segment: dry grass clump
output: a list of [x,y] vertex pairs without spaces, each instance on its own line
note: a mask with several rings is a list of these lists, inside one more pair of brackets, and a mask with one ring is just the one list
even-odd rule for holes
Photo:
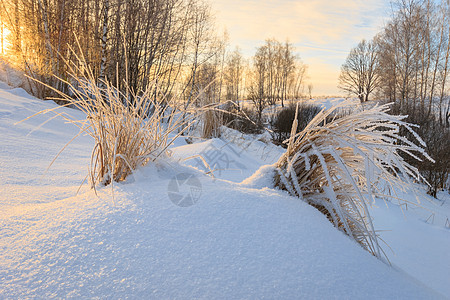
[[[345,102],[318,113],[303,131],[297,133],[297,116],[295,117],[290,138],[286,141],[288,145],[287,152],[277,161],[277,174],[275,178],[275,185],[300,198],[321,211],[335,226],[361,245],[375,256],[381,259],[385,255],[379,244],[378,237],[375,231],[368,208],[374,201],[374,196],[386,196],[379,183],[387,184],[390,190],[394,187],[402,188],[412,183],[411,178],[423,180],[418,170],[406,162],[400,155],[401,151],[419,160],[418,154],[428,159],[432,160],[424,151],[425,144],[407,123],[402,122],[403,117],[386,114],[389,109],[388,105],[377,105],[365,111],[359,111],[327,122],[337,110],[348,108],[351,102]],[[400,127],[404,127],[414,135],[420,146],[400,136]]]
[[175,98],[168,99],[161,95],[156,84],[151,85],[144,91],[136,93],[130,90],[120,91],[106,80],[96,80],[90,67],[85,63],[85,59],[77,57],[77,62],[67,62],[70,69],[69,75],[70,81],[63,81],[68,85],[73,96],[67,95],[51,87],[60,97],[53,99],[66,104],[59,107],[40,112],[40,114],[54,111],[58,108],[66,106],[76,107],[87,115],[85,120],[72,120],[66,113],[57,113],[55,117],[62,116],[80,128],[79,135],[87,132],[95,141],[95,145],[92,151],[90,167],[88,176],[92,187],[123,181],[139,167],[168,155],[167,149],[173,141],[185,131],[204,109],[198,107],[195,111],[184,108],[182,103],[178,103]]
[[202,138],[206,138],[207,139],[216,137],[220,137],[221,133],[221,127],[223,124],[223,112],[219,109],[217,104],[210,104],[207,108],[202,115],[202,121],[201,134]]
[[180,107],[173,101],[165,103],[159,99],[155,101],[156,85],[139,94],[129,93],[129,95],[124,95],[106,82],[106,88],[101,89],[85,80],[79,80],[76,100],[71,102],[86,113],[89,125],[88,132],[95,140],[95,146],[92,153],[90,179],[93,184],[100,183],[106,185],[113,181],[119,182],[124,180],[137,168],[166,155],[166,151],[171,142],[183,132],[178,130],[191,119],[187,118],[183,120],[178,112]]

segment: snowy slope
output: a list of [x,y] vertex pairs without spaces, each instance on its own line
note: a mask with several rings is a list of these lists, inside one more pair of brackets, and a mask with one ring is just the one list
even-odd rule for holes
[[[417,206],[400,207],[394,203],[378,200],[377,205],[371,211],[376,229],[380,230],[381,236],[389,247],[385,247],[390,260],[396,267],[401,269],[430,287],[450,297],[450,225],[448,221],[450,217],[450,194],[446,191],[439,193],[439,201],[425,194],[420,195],[421,204]],[[399,195],[405,199],[409,199],[412,203],[417,200],[411,195]]]
[[[179,299],[282,298],[369,298],[373,299],[402,298],[435,299],[444,297],[402,271],[383,264],[335,229],[318,211],[283,192],[248,182],[244,184],[235,183],[269,158],[255,147],[233,159],[246,167],[240,175],[223,171],[226,181],[218,177],[214,180],[180,160],[210,143],[219,146],[227,141],[215,140],[175,148],[173,161],[143,168],[126,183],[115,185],[113,198],[111,187],[100,189],[97,194],[85,189],[76,197],[76,189],[84,178],[92,144],[87,137],[77,138],[45,176],[41,175],[55,154],[78,130],[58,118],[27,134],[45,119],[41,116],[14,126],[16,122],[39,110],[54,106],[54,104],[33,99],[19,91],[1,89],[0,94],[0,179],[0,298],[92,298],[174,298]],[[173,191],[174,178],[185,172],[199,181],[194,194],[185,181],[177,181],[180,190]],[[181,208],[172,202],[174,193],[195,196],[195,205]],[[64,109],[69,113],[81,117],[78,111]]]
[[[75,143],[62,153],[57,163],[51,168],[46,177],[44,174],[51,161],[71,138],[78,133],[78,127],[69,124],[65,124],[62,118],[48,122],[40,128],[38,127],[55,113],[37,116],[16,126],[14,124],[41,110],[52,108],[57,106],[53,101],[42,101],[31,97],[22,89],[13,89],[0,82],[0,132],[1,136],[0,169],[0,181],[2,185],[2,193],[0,197],[0,203],[2,207],[24,203],[31,203],[52,201],[74,195],[86,173],[89,153],[85,147],[92,147],[89,137],[81,137],[79,143]],[[83,118],[83,114],[75,110],[68,110],[74,117]]]

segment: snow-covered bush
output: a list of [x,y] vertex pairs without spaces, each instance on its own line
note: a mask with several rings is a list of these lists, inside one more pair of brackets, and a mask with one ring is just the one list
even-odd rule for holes
[[[352,102],[344,102],[329,109],[320,111],[303,130],[297,133],[298,119],[294,118],[291,135],[287,142],[287,151],[279,160],[276,165],[275,185],[300,198],[323,212],[335,226],[360,244],[378,258],[382,258],[384,253],[380,246],[368,208],[374,201],[374,197],[381,196],[396,197],[392,195],[386,195],[381,186],[387,185],[387,189],[392,191],[394,186],[400,189],[410,187],[413,180],[423,180],[418,170],[407,162],[400,154],[403,153],[420,160],[419,155],[427,159],[432,160],[424,151],[425,144],[409,125],[401,120],[405,117],[387,114],[389,105],[377,105],[367,110],[356,111],[352,114],[329,120],[337,110],[350,106]],[[420,145],[414,143],[402,137],[399,133],[401,126],[409,131]]]

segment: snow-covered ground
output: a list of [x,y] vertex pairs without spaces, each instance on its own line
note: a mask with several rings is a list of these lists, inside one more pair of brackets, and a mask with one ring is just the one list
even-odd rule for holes
[[[19,124],[15,123],[43,109],[54,107],[54,103],[34,99],[19,89],[12,89],[0,83],[0,298],[154,298],[158,299],[267,298],[285,299],[300,298],[367,298],[376,299],[399,298],[439,299],[450,296],[450,230],[444,226],[450,207],[448,194],[435,206],[425,201],[425,206],[436,211],[434,222],[425,222],[429,214],[409,207],[404,216],[399,208],[390,203],[388,209],[381,199],[372,211],[378,229],[382,237],[397,254],[388,254],[394,266],[382,263],[333,227],[326,217],[313,208],[281,191],[272,189],[269,182],[255,176],[244,181],[262,166],[275,162],[283,150],[265,142],[266,134],[253,138],[229,130],[225,131],[222,138],[188,144],[179,138],[172,148],[172,160],[143,168],[125,183],[100,189],[97,194],[85,187],[76,195],[77,190],[86,175],[93,144],[89,137],[79,137],[66,149],[46,174],[45,170],[59,150],[79,131],[76,127],[57,118],[39,127],[49,116],[40,115]],[[69,109],[60,110],[79,118],[84,118],[80,112]],[[205,175],[209,168],[214,170],[215,178]],[[207,164],[198,157],[200,153]]]

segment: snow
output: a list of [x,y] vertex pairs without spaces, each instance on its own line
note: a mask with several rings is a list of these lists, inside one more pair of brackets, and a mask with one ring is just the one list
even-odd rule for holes
[[274,176],[276,173],[276,166],[274,165],[265,165],[261,167],[251,176],[242,181],[241,185],[244,186],[252,188],[269,188],[273,187],[273,180]]
[[[413,225],[406,223],[396,207],[374,209],[379,228],[392,228],[392,236],[386,235],[389,245],[399,251],[391,267],[376,259],[339,231],[318,211],[284,192],[272,188],[268,178],[282,149],[265,143],[263,138],[240,135],[227,130],[221,138],[187,144],[183,139],[178,139],[172,149],[173,155],[170,160],[142,168],[127,182],[108,187],[98,189],[97,194],[85,187],[76,195],[77,188],[86,174],[93,142],[87,137],[79,137],[66,149],[46,174],[45,170],[55,155],[79,130],[59,117],[39,127],[47,117],[40,115],[19,124],[13,125],[40,110],[55,107],[54,102],[41,101],[1,85],[0,90],[0,280],[0,298],[169,298],[173,299],[212,298],[324,298],[328,299],[355,298],[382,299],[393,298],[438,299],[448,296],[448,246],[449,230],[442,224],[427,224],[411,213],[408,217]],[[176,206],[169,197],[168,185],[174,177],[185,172],[197,178],[202,185],[197,202],[189,207]],[[209,165],[216,168],[215,178],[205,175],[203,167],[194,158],[186,159],[198,153],[202,154]],[[422,260],[426,273],[421,276],[413,260]],[[78,110],[60,109],[77,118],[84,117]],[[181,183],[180,194],[190,191]],[[403,249],[412,245],[414,251]],[[223,162],[228,162],[227,168],[222,168]],[[400,234],[405,241],[398,240]]]
[[235,130],[227,128],[223,128],[221,138],[215,138],[204,141],[198,141],[192,144],[185,145],[181,145],[172,149],[174,158],[185,164],[204,172],[212,172],[215,177],[236,182],[240,182],[250,176],[263,165],[275,163],[284,151],[284,148],[265,142],[267,136],[262,134],[255,137],[241,134]]
[[[448,296],[450,295],[450,252],[450,228],[448,222],[446,228],[446,223],[450,214],[450,194],[446,192],[441,192],[438,197],[443,200],[437,200],[425,194],[420,195],[421,206],[408,205],[408,208],[400,207],[394,203],[378,200],[377,207],[371,210],[375,227],[380,230],[381,236],[393,252],[387,251],[390,260],[395,265],[432,288]],[[415,203],[414,195],[399,195],[403,198]]]
[[[0,178],[2,194],[0,198],[0,204],[3,209],[7,206],[25,203],[31,203],[53,201],[57,199],[62,199],[75,194],[86,173],[88,160],[90,156],[85,147],[91,147],[92,143],[88,137],[81,137],[80,142],[74,144],[61,154],[57,162],[44,177],[44,174],[51,161],[71,138],[78,133],[78,128],[72,125],[66,124],[60,119],[51,121],[39,128],[42,123],[54,114],[50,113],[37,116],[16,126],[14,124],[41,110],[52,108],[57,106],[54,102],[35,99],[26,94],[22,89],[0,89],[0,130],[1,134],[0,171]],[[74,110],[67,110],[75,117],[83,118],[82,113]]]
[[14,64],[10,63],[8,57],[3,56],[0,52],[0,89],[11,89],[10,85],[11,86],[16,87],[21,87],[27,89],[29,92],[32,88],[30,86],[35,85],[31,79],[25,77],[23,73],[19,70],[17,68]]

